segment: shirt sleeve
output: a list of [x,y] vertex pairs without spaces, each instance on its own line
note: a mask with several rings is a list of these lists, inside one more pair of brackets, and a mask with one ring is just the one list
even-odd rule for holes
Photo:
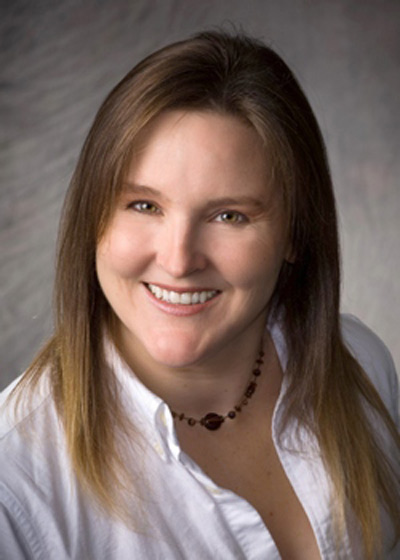
[[0,483],[0,560],[45,560],[45,556],[33,525],[29,517],[15,498],[5,485]]

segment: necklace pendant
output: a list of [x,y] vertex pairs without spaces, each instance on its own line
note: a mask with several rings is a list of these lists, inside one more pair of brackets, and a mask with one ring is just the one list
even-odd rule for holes
[[206,428],[209,430],[214,431],[220,428],[220,427],[224,421],[224,417],[218,414],[214,413],[210,412],[212,413],[209,413],[201,419],[201,424]]
[[232,408],[226,415],[222,415],[212,412],[208,413],[200,419],[186,416],[184,413],[178,413],[172,410],[171,411],[173,418],[181,421],[186,420],[188,425],[192,427],[199,424],[207,429],[207,430],[214,431],[218,430],[224,422],[226,418],[234,419],[244,406],[248,404],[249,400],[253,395],[257,387],[257,380],[261,373],[261,366],[264,361],[263,359],[264,353],[261,349],[255,364],[259,366],[252,370],[253,375],[252,380],[247,386],[241,401]]

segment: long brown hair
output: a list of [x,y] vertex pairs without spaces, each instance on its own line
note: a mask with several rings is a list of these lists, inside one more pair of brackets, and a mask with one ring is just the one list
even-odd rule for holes
[[161,112],[174,109],[209,110],[236,116],[255,128],[264,142],[273,166],[273,179],[281,186],[290,222],[293,262],[284,264],[272,300],[272,313],[279,311],[288,347],[287,375],[289,380],[285,421],[293,417],[317,435],[323,459],[335,489],[334,511],[340,529],[345,525],[345,505],[349,502],[360,523],[366,556],[371,559],[380,546],[379,502],[383,502],[400,534],[399,490],[394,471],[379,444],[366,411],[366,405],[376,411],[398,447],[399,438],[390,416],[366,375],[342,342],[339,323],[340,283],[339,253],[335,204],[323,140],[310,105],[290,70],[275,52],[261,43],[246,36],[207,32],[161,49],[138,64],[109,94],[99,111],[85,143],[67,196],[60,232],[56,287],[56,319],[54,335],[28,371],[25,383],[37,380],[45,366],[50,366],[54,393],[63,420],[72,461],[78,476],[109,510],[116,509],[113,487],[123,480],[124,465],[118,461],[115,434],[125,421],[111,374],[107,372],[102,347],[102,333],[105,325],[110,325],[113,314],[100,289],[95,271],[95,249],[115,206],[138,133]]

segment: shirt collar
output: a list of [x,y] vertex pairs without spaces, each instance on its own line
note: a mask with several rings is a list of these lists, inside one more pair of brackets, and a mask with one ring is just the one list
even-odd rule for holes
[[120,387],[120,398],[130,419],[145,437],[146,440],[165,461],[169,460],[171,456],[179,457],[180,449],[175,430],[173,418],[168,405],[158,396],[152,392],[141,382],[122,357],[110,338],[105,338],[105,356],[108,365],[116,377]]

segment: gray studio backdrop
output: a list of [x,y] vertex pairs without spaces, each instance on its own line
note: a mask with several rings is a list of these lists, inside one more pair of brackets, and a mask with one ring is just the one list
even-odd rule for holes
[[328,148],[337,195],[343,246],[344,293],[343,309],[359,316],[383,338],[400,366],[398,335],[400,304],[400,257],[399,253],[400,205],[399,180],[400,2],[396,0],[258,0],[100,0],[94,1],[2,0],[0,5],[1,59],[0,106],[1,128],[0,193],[0,389],[17,376],[29,363],[35,351],[50,331],[53,263],[57,226],[63,197],[81,145],[99,104],[111,87],[143,56],[162,45],[208,27],[236,25],[270,43],[293,68],[309,97],[321,124]]

